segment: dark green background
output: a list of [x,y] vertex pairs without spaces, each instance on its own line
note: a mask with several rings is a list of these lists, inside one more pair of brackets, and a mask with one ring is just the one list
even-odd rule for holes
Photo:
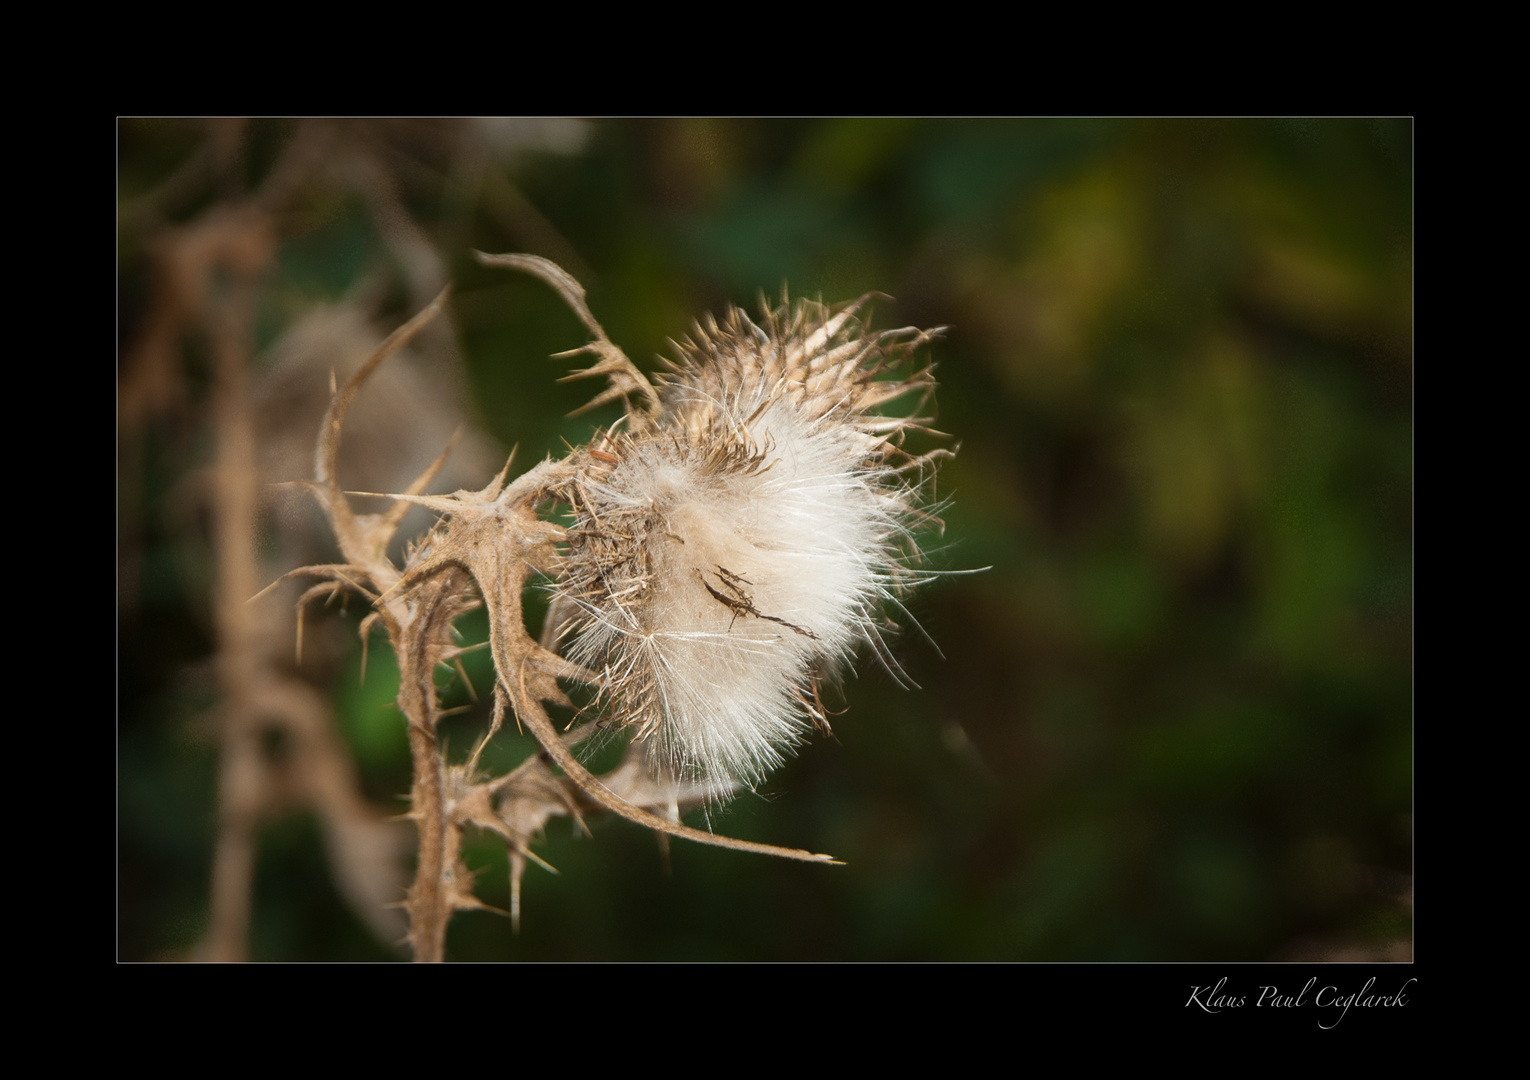
[[[990,570],[925,586],[907,604],[941,652],[910,630],[896,648],[919,690],[902,691],[868,657],[838,695],[834,739],[813,741],[760,792],[711,813],[718,832],[834,854],[848,865],[819,868],[675,843],[667,874],[652,836],[620,821],[596,820],[592,839],[557,821],[539,852],[562,872],[528,871],[522,936],[492,914],[459,915],[448,937],[453,959],[634,960],[1257,960],[1381,948],[1412,935],[1404,891],[1412,866],[1412,125],[1405,120],[597,121],[577,153],[525,152],[490,164],[495,181],[464,189],[418,139],[372,121],[378,140],[395,139],[399,189],[459,283],[453,307],[477,420],[528,464],[616,414],[564,419],[594,386],[554,384],[569,364],[546,355],[584,343],[583,331],[544,285],[472,264],[469,250],[530,250],[560,259],[583,280],[607,332],[643,367],[702,312],[781,291],[836,302],[879,290],[876,325],[950,326],[932,350],[940,382],[938,427],[961,445],[937,483],[946,530],[925,540],[933,567]],[[208,682],[185,676],[213,650],[204,616],[207,554],[166,520],[177,478],[204,464],[210,443],[182,433],[150,439],[130,488],[143,499],[142,592],[119,641],[119,955],[126,960],[176,955],[203,932],[215,806],[214,752],[193,721],[210,704]],[[259,862],[252,953],[259,959],[390,958],[334,896],[315,823],[297,814],[266,829]],[[388,273],[388,254],[356,200],[334,196],[292,224],[265,311],[264,341],[307,299],[335,299],[362,273]],[[351,659],[333,694],[378,804],[408,788],[407,754],[378,637],[364,686]],[[157,184],[201,144],[193,121],[124,121],[118,132],[123,199]],[[143,236],[120,236],[122,341],[132,342],[147,300]],[[254,187],[295,124],[254,123],[243,168]],[[507,904],[503,852],[487,840],[472,849],[485,901]],[[553,232],[539,233],[503,208],[509,184]],[[180,212],[190,221],[229,194],[211,189]],[[468,746],[477,717],[466,716],[454,745]]]

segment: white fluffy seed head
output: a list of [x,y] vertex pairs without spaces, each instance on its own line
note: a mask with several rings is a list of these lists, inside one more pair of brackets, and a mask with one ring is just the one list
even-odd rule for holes
[[834,316],[818,304],[768,312],[763,329],[734,308],[724,326],[699,327],[661,383],[662,408],[621,436],[605,434],[581,452],[581,472],[570,494],[577,518],[554,611],[563,611],[569,657],[603,674],[602,698],[609,722],[633,727],[659,770],[702,782],[718,794],[758,783],[801,738],[813,721],[826,728],[817,688],[866,641],[885,657],[880,638],[883,602],[912,582],[910,527],[919,489],[908,477],[921,463],[902,453],[901,435],[917,418],[887,418],[872,411],[893,398],[934,387],[927,370],[881,379],[931,336],[912,330],[865,334],[850,310]]

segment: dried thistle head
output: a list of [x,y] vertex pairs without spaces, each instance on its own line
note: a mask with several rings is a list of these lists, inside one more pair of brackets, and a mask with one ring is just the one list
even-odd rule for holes
[[932,457],[912,458],[901,449],[904,432],[927,418],[884,416],[879,407],[915,392],[926,402],[935,387],[928,368],[905,370],[910,356],[934,334],[908,329],[868,333],[856,318],[866,298],[837,313],[812,302],[767,311],[761,326],[735,307],[721,325],[709,317],[658,381],[658,402],[575,454],[577,473],[566,489],[575,517],[551,618],[566,656],[600,674],[606,720],[634,730],[657,773],[704,784],[719,795],[760,782],[813,725],[828,728],[818,690],[864,643],[898,674],[882,639],[887,604],[917,579],[911,526],[920,518],[921,478]]
[[[445,460],[444,454],[380,515],[357,515],[336,480],[343,419],[372,370],[440,313],[446,293],[390,336],[332,397],[316,448],[315,493],[331,517],[345,562],[293,571],[329,579],[307,591],[305,601],[347,587],[366,590],[401,664],[399,708],[408,719],[415,777],[410,800],[422,843],[407,906],[416,956],[439,960],[451,911],[480,906],[460,856],[461,832],[469,825],[502,833],[510,847],[513,898],[535,833],[550,815],[604,809],[663,834],[733,849],[827,864],[829,855],[718,836],[680,823],[682,805],[728,794],[762,780],[813,723],[827,728],[818,687],[865,642],[899,675],[882,641],[883,607],[919,578],[911,526],[930,517],[919,509],[925,469],[948,451],[913,457],[901,447],[904,434],[927,418],[880,415],[880,407],[905,395],[934,391],[929,369],[904,369],[912,354],[934,334],[909,328],[871,333],[855,318],[865,299],[836,314],[816,303],[767,311],[762,327],[737,310],[696,330],[655,387],[608,337],[590,312],[578,281],[536,255],[478,255],[482,263],[534,274],[555,288],[590,330],[596,362],[580,374],[610,378],[596,402],[624,400],[624,419],[561,461],[546,460],[507,484],[508,464],[483,490],[422,495]],[[456,616],[481,602],[487,613],[496,680],[491,728],[465,766],[443,766],[434,668],[461,653],[453,635]],[[592,728],[559,733],[543,703],[571,704],[558,680],[597,686],[607,722],[634,732],[625,764],[603,778],[594,777],[571,750]],[[479,778],[478,755],[512,710],[543,748],[505,778]],[[417,503],[443,514],[435,529],[396,567],[385,553],[405,509]],[[527,634],[520,599],[533,570],[553,578],[555,594],[540,645]],[[571,507],[575,523],[567,530],[538,516],[550,502]]]

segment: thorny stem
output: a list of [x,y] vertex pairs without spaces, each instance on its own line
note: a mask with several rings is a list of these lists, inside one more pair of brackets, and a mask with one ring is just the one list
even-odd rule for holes
[[[337,467],[344,417],[368,377],[382,361],[405,345],[444,308],[445,290],[429,306],[387,338],[352,377],[334,393],[321,428],[315,455],[316,493],[328,511],[347,565],[327,571],[337,579],[365,578],[377,595],[375,605],[400,661],[401,678],[398,705],[408,724],[413,770],[411,813],[419,834],[416,877],[409,891],[410,943],[417,960],[444,960],[445,929],[451,913],[443,767],[435,734],[439,713],[433,675],[443,631],[449,638],[451,619],[463,609],[451,602],[451,590],[463,588],[459,573],[425,583],[420,595],[409,597],[394,588],[400,576],[384,554],[399,515],[391,514],[374,523],[356,517],[338,483]],[[431,475],[439,466],[439,460],[426,471]]]
[[420,614],[403,644],[399,705],[409,724],[409,739],[414,772],[411,796],[412,815],[420,832],[416,878],[408,896],[411,919],[409,938],[416,960],[438,963],[444,959],[445,928],[453,910],[449,886],[450,860],[447,816],[445,812],[444,767],[436,736],[439,710],[434,683],[435,656],[432,644],[441,628],[449,634],[453,607],[448,598],[454,587],[461,588],[450,573],[443,580],[430,583],[431,599],[422,599]]

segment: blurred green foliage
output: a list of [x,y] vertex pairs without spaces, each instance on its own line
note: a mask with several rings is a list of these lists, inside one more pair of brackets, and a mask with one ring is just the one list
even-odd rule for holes
[[[540,852],[561,873],[528,872],[523,934],[488,913],[458,916],[448,943],[453,958],[565,960],[1252,960],[1374,948],[1409,937],[1412,781],[1412,129],[1408,121],[685,120],[596,122],[576,152],[525,152],[497,163],[476,192],[414,179],[408,205],[449,260],[475,419],[529,463],[616,416],[565,417],[588,396],[547,354],[583,344],[583,330],[542,284],[477,268],[469,250],[532,250],[571,262],[609,334],[642,366],[702,313],[782,291],[837,302],[881,291],[877,325],[950,326],[938,343],[939,425],[961,444],[937,482],[946,530],[927,539],[932,566],[958,572],[909,598],[909,611],[933,640],[905,631],[897,654],[920,688],[902,691],[869,657],[842,688],[834,739],[814,741],[761,792],[709,813],[718,832],[836,854],[846,867],[807,866],[676,844],[667,867],[651,836],[622,822],[593,821],[593,839],[557,822]],[[200,452],[170,431],[134,465],[146,525],[139,606],[120,638],[119,949],[124,959],[164,956],[193,942],[205,913],[216,761],[193,722],[212,692],[196,666],[213,650],[202,613],[208,555],[164,522],[166,492]],[[255,957],[269,959],[386,958],[327,886],[318,831],[301,817],[269,828],[257,872]],[[338,296],[390,258],[365,215],[344,201],[312,207],[286,243],[261,321],[266,340],[307,303]],[[407,789],[408,757],[376,636],[364,686],[353,661],[334,694],[370,794],[381,803]],[[198,146],[194,124],[125,122],[120,137],[123,199],[163,179]],[[120,244],[122,339],[131,341],[147,290],[136,240]],[[511,187],[565,246],[534,248],[495,205]],[[507,906],[504,851],[488,840],[474,848],[484,900]],[[272,121],[251,126],[251,183],[291,127]],[[464,753],[482,711],[460,720]]]

